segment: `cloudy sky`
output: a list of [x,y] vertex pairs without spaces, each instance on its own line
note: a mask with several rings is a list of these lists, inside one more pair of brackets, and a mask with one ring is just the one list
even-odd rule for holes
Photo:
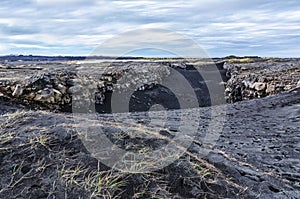
[[[56,55],[89,55],[106,41],[110,41],[118,35],[129,31],[138,36],[133,30],[140,29],[164,29],[184,36],[192,40],[204,49],[209,56],[244,55],[274,56],[281,57],[300,57],[300,0],[254,0],[250,1],[236,0],[166,0],[162,1],[154,0],[128,1],[120,0],[116,1],[100,0],[0,0],[0,55],[13,54]],[[135,52],[139,55],[159,56],[165,54],[161,51],[149,50],[142,50]],[[128,42],[122,42],[122,46],[130,49],[131,41],[124,39]],[[178,38],[177,47],[183,44],[184,39]],[[152,40],[153,41],[161,37],[154,34]],[[111,49],[110,54],[115,54]]]

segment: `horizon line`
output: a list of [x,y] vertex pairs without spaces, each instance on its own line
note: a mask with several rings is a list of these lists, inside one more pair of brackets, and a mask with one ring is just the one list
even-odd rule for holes
[[27,54],[2,54],[1,56],[0,54],[0,58],[7,57],[50,57],[57,58],[61,57],[84,58],[102,58],[107,59],[112,58],[116,59],[121,58],[125,58],[140,59],[145,58],[152,59],[150,58],[173,59],[201,59],[228,58],[300,58],[300,57],[287,57],[269,56],[249,55],[230,55],[222,56],[202,57],[183,57],[175,56],[171,57],[163,56],[144,56],[136,55],[138,56],[130,55],[124,56],[104,55],[72,55],[68,54],[54,55],[45,55],[39,54],[41,55],[35,54],[37,55]]

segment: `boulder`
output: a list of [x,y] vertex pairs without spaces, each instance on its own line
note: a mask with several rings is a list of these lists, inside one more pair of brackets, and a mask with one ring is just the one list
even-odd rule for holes
[[82,86],[80,85],[77,85],[73,86],[68,89],[68,93],[73,94],[75,94],[81,91],[82,90]]
[[267,86],[266,93],[270,94],[275,92],[276,89],[275,85],[272,84],[268,84]]
[[66,86],[62,85],[63,84],[58,84],[57,89],[58,87],[58,90],[62,93],[66,93],[67,89]]
[[293,86],[289,84],[285,86],[284,89],[286,91],[290,90],[294,87]]
[[261,91],[265,90],[266,86],[266,84],[261,82],[254,82],[256,83],[252,84],[252,88],[253,88],[257,91]]
[[12,94],[12,96],[17,97],[22,95],[23,93],[23,89],[21,85],[19,84],[17,85],[16,86]]
[[38,90],[37,94],[34,99],[37,101],[46,102],[54,102],[54,100],[53,96],[54,92],[53,89],[47,88],[44,89],[39,91]]

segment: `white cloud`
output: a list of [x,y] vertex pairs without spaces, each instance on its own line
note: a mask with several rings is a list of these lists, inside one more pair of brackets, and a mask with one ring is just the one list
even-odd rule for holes
[[87,0],[33,0],[33,2],[34,2],[38,5],[48,6],[51,5],[57,6],[58,5],[74,5],[93,2],[95,1]]
[[4,52],[8,49],[6,45],[5,44],[1,44],[0,42],[0,52]]
[[[23,1],[11,0],[1,0],[0,5],[0,36],[4,39],[6,44],[15,47],[2,49],[1,53],[6,50],[7,54],[14,53],[13,50],[20,49],[32,54],[31,49],[36,49],[35,53],[44,47],[45,52],[49,52],[56,47],[61,50],[57,53],[68,54],[74,46],[80,48],[75,51],[89,54],[95,46],[116,35],[138,28],[162,28],[181,33],[188,36],[207,49],[210,54],[222,55],[233,54],[237,52],[248,54],[269,52],[269,54],[282,52],[286,48],[291,55],[298,55],[299,48],[296,41],[300,36],[300,2],[289,0],[285,1],[255,0],[251,1],[231,0],[226,1],[218,0],[205,1],[199,0],[184,1],[180,0],[167,0],[163,1],[153,0],[132,1],[118,0],[112,1],[104,0],[100,1],[94,0],[27,0]],[[151,39],[161,42],[165,40],[163,36],[154,35]],[[132,44],[119,41],[121,46],[129,46]],[[181,42],[173,40],[175,45]],[[135,36],[140,39],[140,35]]]
[[12,46],[17,48],[21,48],[28,49],[26,48],[33,49],[33,48],[36,49],[50,49],[50,47],[43,46],[39,45],[25,44],[13,44]]

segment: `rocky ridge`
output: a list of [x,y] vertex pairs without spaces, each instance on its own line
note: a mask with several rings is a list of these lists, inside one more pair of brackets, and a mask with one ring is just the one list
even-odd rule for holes
[[[83,66],[82,65],[70,64],[64,66],[60,63],[57,67],[50,65],[49,69],[36,71],[34,76],[28,74],[26,79],[22,78],[16,80],[4,77],[0,82],[0,92],[5,96],[11,99],[22,103],[41,106],[53,110],[71,110],[72,96],[77,93],[82,93],[82,97],[90,100],[83,102],[90,104],[98,104],[100,108],[106,110],[107,102],[112,92],[126,90],[126,88],[137,88],[142,90],[149,89],[154,85],[161,82],[162,79],[170,74],[170,68],[175,68],[188,71],[194,65],[198,65],[203,72],[209,71],[209,67],[204,68],[196,61],[185,61],[169,62],[166,61],[162,62],[118,62],[114,63],[110,66],[111,63],[94,64]],[[224,67],[217,65],[225,86],[225,97],[227,102],[231,103],[239,101],[260,98],[285,92],[287,92],[300,86],[300,63],[297,59],[293,60],[287,59],[265,60],[259,59],[259,60],[243,63],[240,62],[236,63],[228,60]],[[19,68],[18,71],[24,70],[24,73],[28,73],[28,67],[40,68],[35,64],[31,64],[27,67]],[[91,93],[92,89],[96,93],[95,100]],[[11,69],[6,69],[5,72],[10,73]],[[62,70],[58,67],[64,67],[67,69]],[[15,72],[11,76],[18,76]],[[225,60],[219,60],[220,63]],[[45,65],[43,67],[49,66]]]
[[283,62],[282,60],[279,62],[263,62],[259,63],[255,62],[254,63],[232,64],[227,64],[226,68],[227,67],[231,76],[229,80],[226,85],[225,96],[226,94],[226,100],[231,103],[239,101],[260,98],[285,92],[289,91],[300,86],[300,61],[291,61]]
[[[161,63],[142,63],[139,62],[135,63],[114,63],[112,66],[105,64],[99,66],[85,67],[79,66],[76,68],[70,68],[63,70],[58,69],[54,70],[40,71],[36,74],[25,79],[10,80],[0,80],[0,93],[10,100],[37,108],[44,108],[52,110],[71,111],[72,107],[79,107],[83,105],[90,107],[95,105],[99,106],[100,112],[107,112],[110,101],[111,92],[122,92],[133,88],[139,90],[152,90],[153,86],[161,83],[164,78],[170,75],[170,68],[175,69],[182,73],[186,73],[193,78],[194,73],[188,71],[194,71],[188,67],[193,66],[184,62],[174,63],[165,62]],[[222,79],[226,80],[226,72],[222,67],[224,63],[218,63],[220,70]],[[208,71],[211,74],[209,65],[201,65],[202,72]]]

